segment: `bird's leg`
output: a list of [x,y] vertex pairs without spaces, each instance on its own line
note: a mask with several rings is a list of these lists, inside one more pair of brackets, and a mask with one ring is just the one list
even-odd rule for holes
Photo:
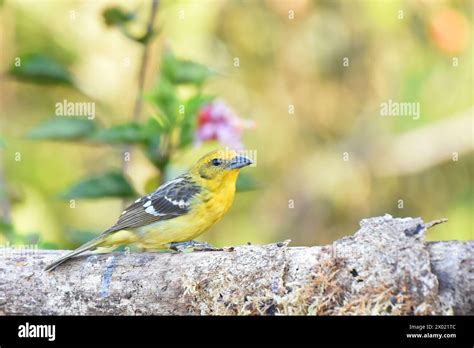
[[224,249],[215,247],[206,242],[194,242],[196,243],[193,248],[193,251],[221,251]]
[[223,249],[213,247],[209,243],[205,242],[200,242],[192,240],[188,241],[182,242],[171,242],[169,248],[178,252],[181,252],[187,249],[193,248],[194,251],[216,251],[221,250]]
[[178,242],[173,242],[169,244],[169,248],[177,252],[182,252],[187,249],[192,248],[196,242],[191,240],[192,241]]

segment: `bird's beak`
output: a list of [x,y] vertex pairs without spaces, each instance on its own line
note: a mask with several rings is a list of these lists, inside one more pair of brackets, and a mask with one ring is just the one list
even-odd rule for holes
[[249,158],[242,156],[236,156],[228,163],[227,168],[230,169],[239,169],[243,167],[247,166],[253,163]]

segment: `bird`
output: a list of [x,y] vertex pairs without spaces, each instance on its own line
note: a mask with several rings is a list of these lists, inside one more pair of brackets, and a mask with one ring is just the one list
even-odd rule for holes
[[173,179],[158,187],[155,191],[137,199],[123,211],[115,224],[104,231],[95,238],[63,256],[47,266],[44,271],[51,271],[61,264],[82,253],[93,250],[99,252],[110,251],[122,245],[133,244],[146,251],[169,250],[179,252],[190,248],[211,247],[208,243],[193,240],[220,220],[232,205],[236,189],[236,182],[241,169],[253,163],[248,157],[244,156],[233,150],[213,150],[201,158],[192,166],[188,172]]

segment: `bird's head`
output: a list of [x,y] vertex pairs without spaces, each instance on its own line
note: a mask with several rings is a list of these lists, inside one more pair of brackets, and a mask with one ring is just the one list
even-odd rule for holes
[[218,184],[226,182],[236,181],[241,168],[252,164],[252,161],[248,158],[239,154],[235,151],[231,150],[217,150],[209,153],[204,156],[194,165],[190,171],[198,180],[208,185],[211,183]]

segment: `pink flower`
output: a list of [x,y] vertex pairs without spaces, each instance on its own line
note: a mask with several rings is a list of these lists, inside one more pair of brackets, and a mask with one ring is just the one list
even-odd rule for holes
[[222,143],[233,149],[243,149],[243,144],[241,140],[244,129],[253,128],[255,124],[251,121],[242,119],[238,116],[222,101],[217,101],[206,105],[199,111],[198,118],[198,128],[195,134],[195,144],[198,145],[205,141],[213,140],[217,140]]

